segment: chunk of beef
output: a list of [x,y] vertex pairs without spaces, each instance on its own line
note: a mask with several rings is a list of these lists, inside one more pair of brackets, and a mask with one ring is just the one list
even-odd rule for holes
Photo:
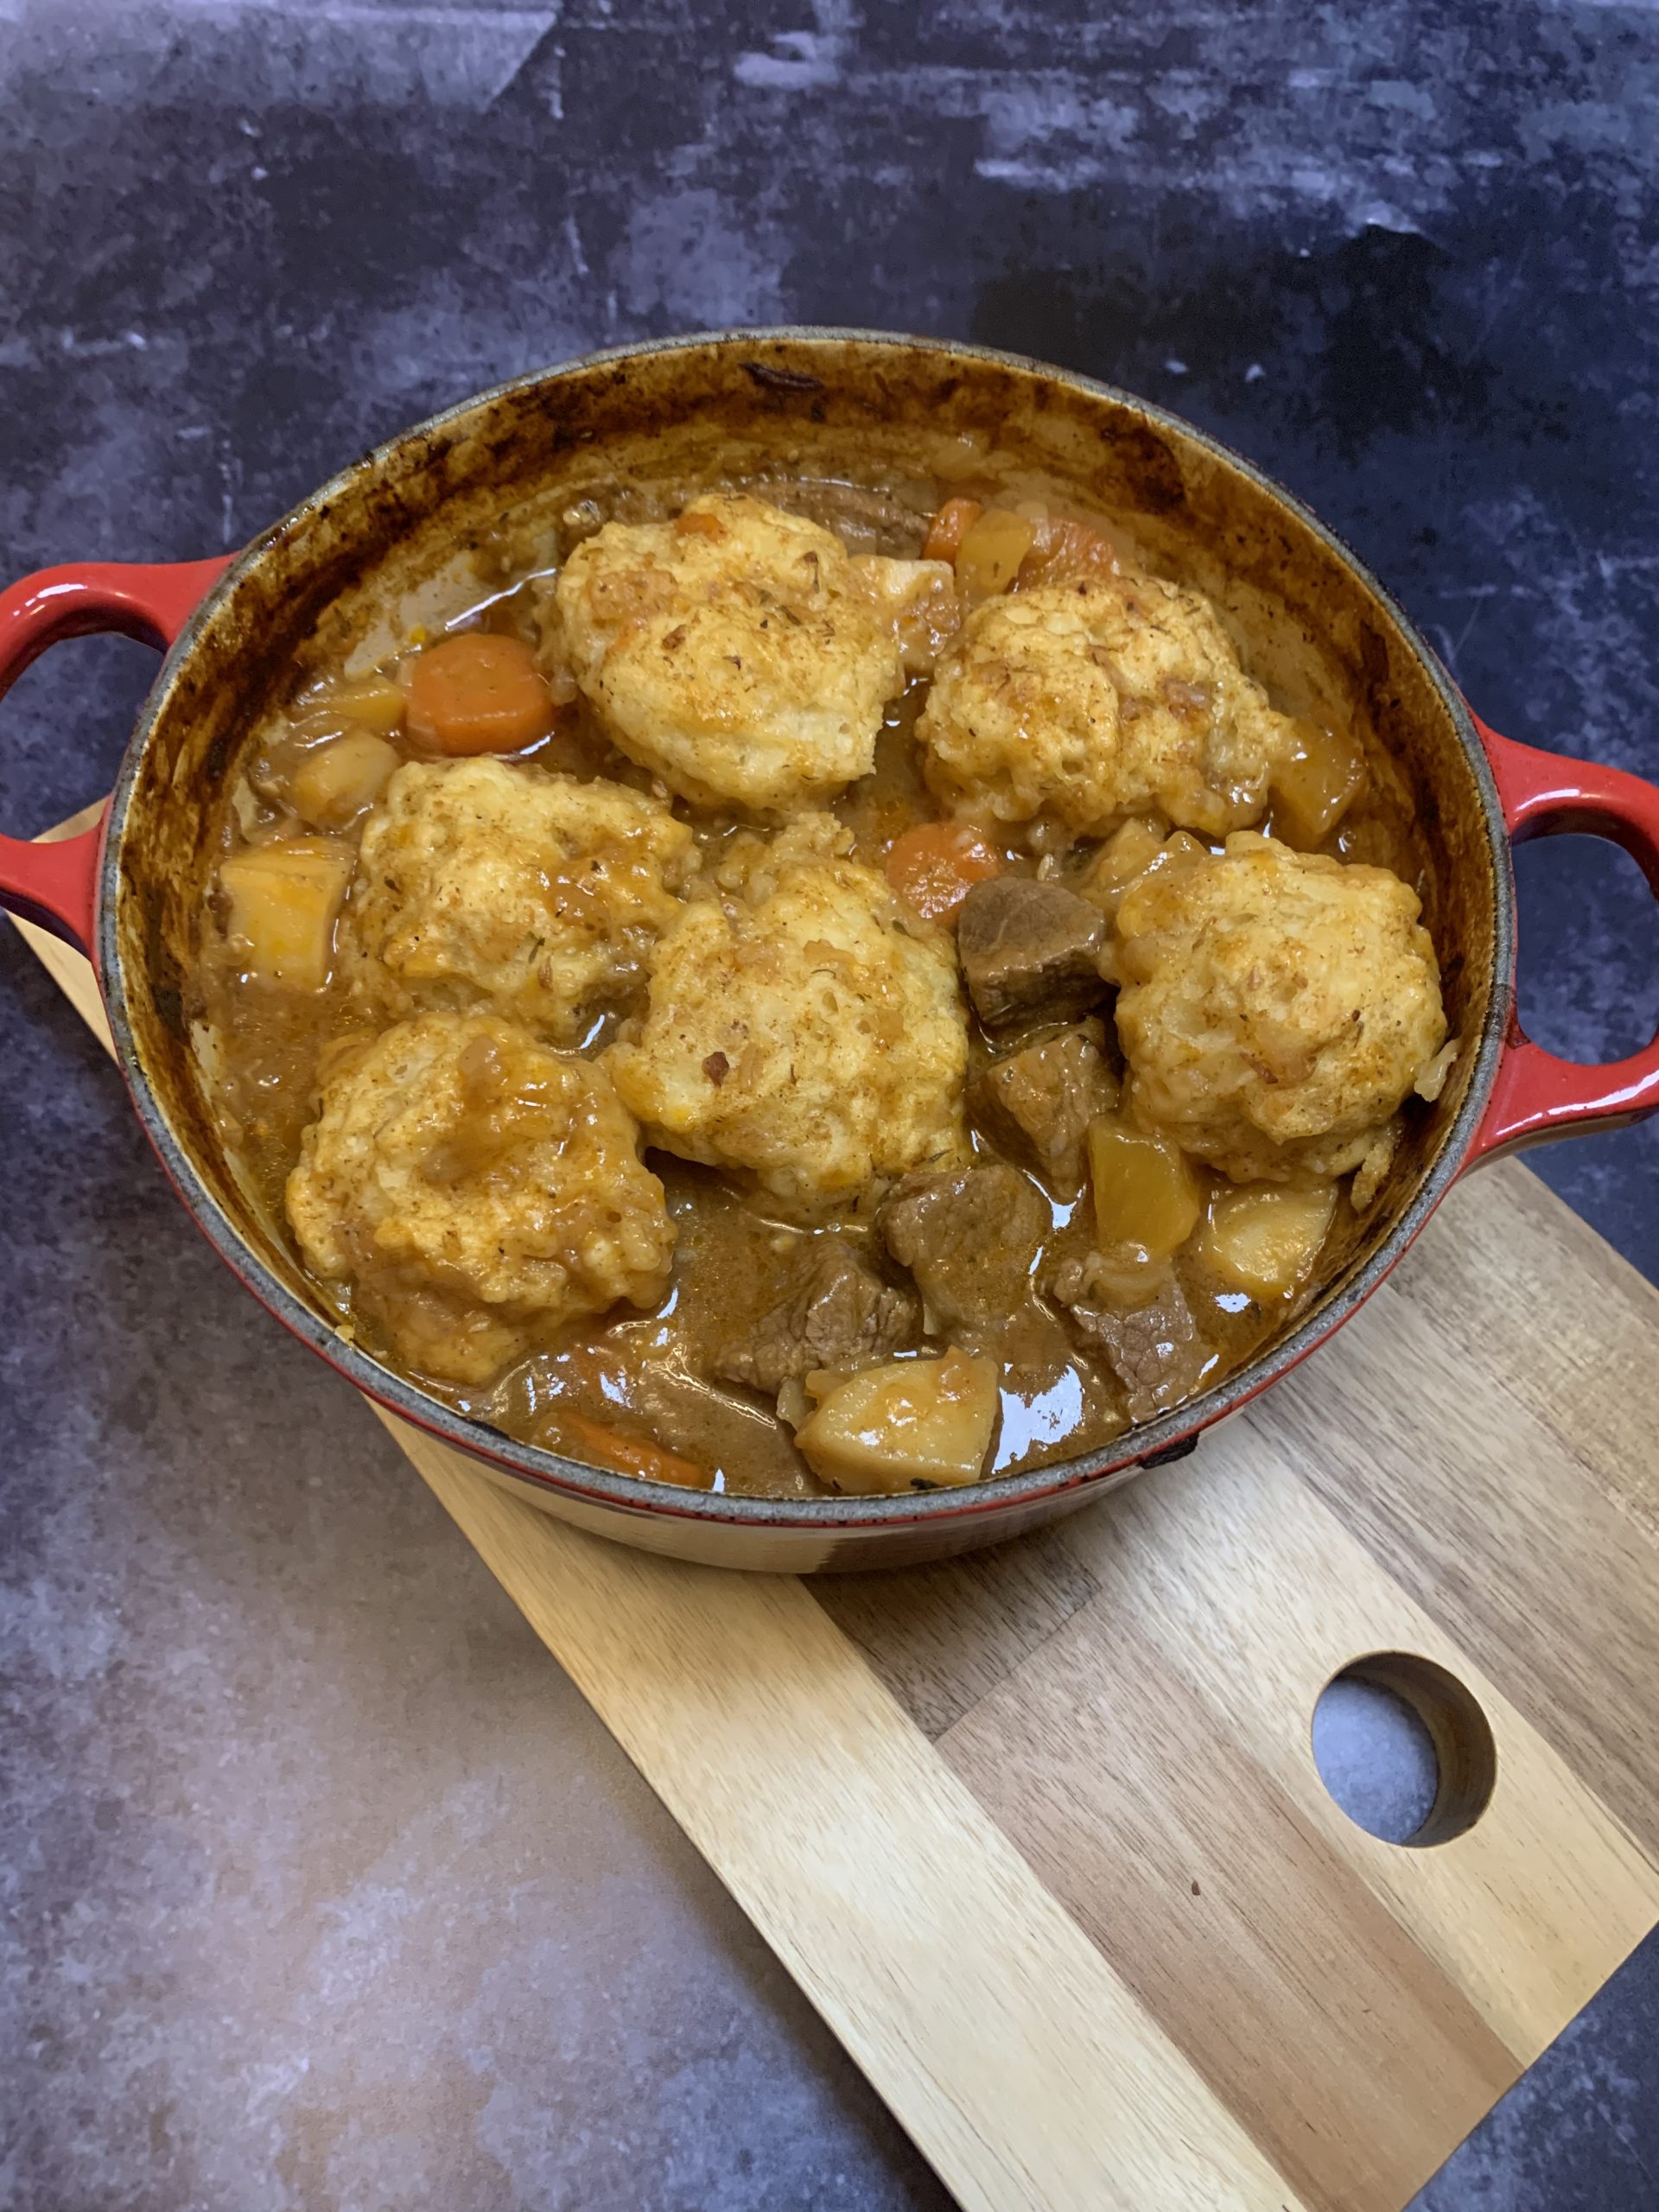
[[1030,1274],[1052,1221],[1039,1192],[1014,1168],[1001,1164],[984,1164],[947,1173],[911,1175],[899,1183],[877,1212],[877,1225],[893,1259],[911,1271],[922,1294],[930,1330],[938,1332],[985,1325],[1016,1313],[1031,1297]]
[[1097,963],[1106,938],[1105,924],[1095,908],[1059,884],[1006,875],[979,882],[969,890],[958,909],[957,938],[958,956],[975,1007],[988,1026],[1035,1016],[1058,1020],[1084,1011],[1101,999],[1103,988]]
[[1128,1309],[1111,1303],[1092,1256],[1068,1262],[1057,1271],[1052,1289],[1082,1341],[1102,1352],[1123,1386],[1128,1417],[1137,1425],[1151,1421],[1190,1399],[1219,1364],[1218,1357],[1199,1336],[1184,1294],[1173,1277],[1154,1299]]
[[976,1118],[1005,1148],[1026,1155],[1039,1174],[1062,1196],[1073,1197],[1083,1186],[1084,1137],[1090,1120],[1116,1106],[1119,1086],[1104,1058],[1105,1032],[1101,1021],[1091,1020],[1037,1039],[985,1069],[975,1082],[971,1101]]
[[821,1369],[845,1374],[888,1359],[914,1344],[920,1329],[917,1302],[908,1292],[885,1282],[840,1238],[815,1238],[809,1258],[789,1293],[742,1341],[723,1345],[714,1362],[715,1374],[774,1395],[787,1383]]

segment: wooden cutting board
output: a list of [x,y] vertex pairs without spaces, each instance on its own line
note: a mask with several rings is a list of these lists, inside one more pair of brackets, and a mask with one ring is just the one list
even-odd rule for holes
[[[410,1458],[969,2212],[1396,2212],[1659,1917],[1659,1295],[1519,1165],[1503,1165],[1457,1190],[1396,1274],[1330,1346],[1178,1464],[1005,1550],[927,1569],[808,1583],[684,1567],[577,1535],[503,1490],[448,1447],[387,1418]],[[1453,1814],[1491,1796],[1465,1833],[1420,1848],[1382,1844],[1352,1824],[1326,1795],[1311,1755],[1310,1716],[1324,1684],[1353,1660],[1387,1652],[1418,1663],[1392,1675],[1427,1697]],[[38,931],[25,931],[81,1013],[108,1042],[87,964]]]

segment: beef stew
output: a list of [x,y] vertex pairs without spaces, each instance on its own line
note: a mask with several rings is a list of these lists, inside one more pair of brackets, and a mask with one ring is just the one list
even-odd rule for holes
[[252,734],[218,834],[192,1014],[223,1142],[357,1342],[505,1433],[628,1474],[773,1495],[934,1485],[1074,1456],[1179,1404],[1256,1351],[1316,1294],[1321,1252],[1376,1191],[1400,1126],[1446,1071],[1434,953],[1417,921],[1415,836],[1395,781],[1368,773],[1363,734],[1299,721],[1254,683],[1210,602],[1140,569],[1104,520],[1003,501],[989,480],[922,512],[877,486],[725,486],[652,507],[632,487],[568,513],[550,543],[480,547],[479,595],[372,672],[312,671],[278,725]]

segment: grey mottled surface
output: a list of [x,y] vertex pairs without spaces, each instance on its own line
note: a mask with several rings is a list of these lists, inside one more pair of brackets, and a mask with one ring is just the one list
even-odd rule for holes
[[[9,572],[77,556],[184,557],[236,543],[365,445],[477,387],[596,342],[739,320],[846,320],[972,335],[1077,364],[1181,408],[1306,495],[1395,588],[1488,718],[1516,735],[1659,773],[1658,15],[1651,6],[1268,5],[788,7],[213,0],[0,0],[0,554]],[[97,1051],[10,937],[0,942],[4,1216],[3,1945],[0,2204],[29,2212],[651,2207],[697,2212],[941,2206],[940,2190],[351,1394],[274,1330],[199,1246],[158,1179]],[[1640,1955],[1425,2194],[1431,2212],[1574,2212],[1659,2202],[1659,1953]],[[1622,861],[1565,844],[1524,856],[1526,1000],[1541,1035],[1565,1050],[1629,1049],[1659,1011],[1659,925]],[[105,788],[150,663],[140,647],[98,642],[50,656],[0,709],[0,819],[34,830]],[[1556,1150],[1543,1171],[1640,1265],[1659,1273],[1652,1132]]]

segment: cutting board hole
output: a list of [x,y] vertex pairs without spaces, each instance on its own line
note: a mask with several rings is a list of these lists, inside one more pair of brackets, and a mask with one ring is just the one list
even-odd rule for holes
[[1412,1654],[1383,1651],[1357,1659],[1332,1678],[1317,1701],[1312,1721],[1312,1750],[1320,1777],[1335,1802],[1354,1823],[1384,1841],[1414,1847],[1440,1844],[1468,1831],[1486,1808],[1497,1779],[1497,1753],[1491,1727],[1477,1700],[1456,1677],[1434,1662]]

